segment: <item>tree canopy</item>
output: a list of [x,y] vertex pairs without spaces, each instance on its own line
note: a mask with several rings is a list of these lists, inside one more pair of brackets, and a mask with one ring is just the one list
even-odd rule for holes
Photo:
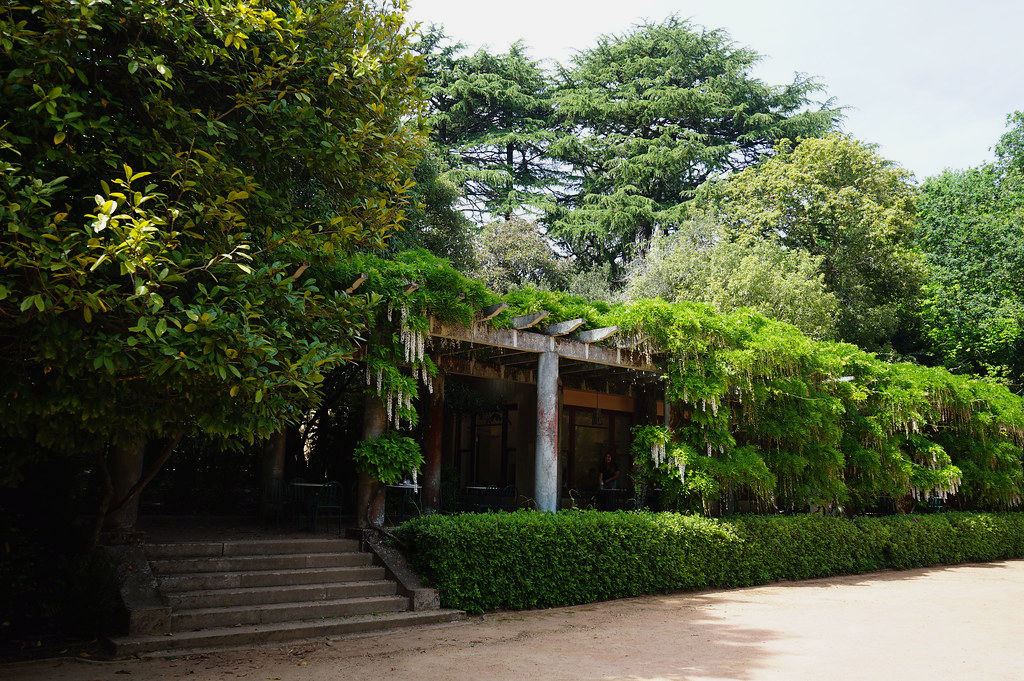
[[748,307],[770,318],[792,324],[811,337],[821,339],[834,338],[839,303],[834,294],[826,290],[821,269],[822,257],[809,255],[805,250],[788,248],[771,239],[749,235],[730,238],[714,217],[700,216],[685,223],[673,234],[653,238],[646,252],[633,263],[624,292],[627,301],[656,297],[671,301],[689,301],[709,304],[718,312],[729,313]]
[[356,248],[380,248],[404,220],[413,165],[421,147],[415,79],[419,69],[399,7],[389,1],[273,3],[264,6],[197,2],[172,5],[146,0],[112,4],[42,1],[0,7],[0,82],[4,103],[0,123],[0,340],[3,427],[59,450],[103,450],[107,442],[136,448],[147,439],[197,431],[252,440],[276,430],[314,405],[323,375],[352,356],[374,299],[346,293],[331,273],[339,256]]
[[550,78],[538,62],[530,58],[523,42],[515,42],[503,54],[481,49],[471,54],[461,54],[462,46],[448,44],[441,29],[431,28],[417,47],[425,54],[426,68],[421,79],[429,105],[427,120],[433,142],[441,151],[444,176],[462,188],[462,199],[467,211],[479,221],[501,218],[508,219],[525,211],[539,212],[550,200],[548,192],[561,176],[561,171],[548,156],[548,145],[560,135],[554,126]]
[[1024,203],[1024,154],[1020,140],[1024,137],[1024,115],[1019,112],[1009,117],[1011,127],[997,145],[998,161],[962,171],[947,171],[923,184],[919,204],[920,229],[917,237],[928,264],[922,309],[923,332],[937,359],[956,371],[981,373],[1004,377],[1020,389],[1024,375]]
[[509,220],[496,221],[483,226],[476,240],[476,254],[477,268],[471,274],[499,293],[506,293],[512,289],[528,285],[556,288],[565,287],[570,269],[568,263],[558,257],[534,222],[514,217]]
[[898,335],[913,326],[915,303],[923,266],[914,242],[916,192],[910,174],[879,156],[871,147],[836,133],[823,138],[779,143],[776,155],[755,166],[703,186],[697,204],[716,210],[727,226],[736,233],[754,234],[777,240],[781,245],[820,257],[826,288],[839,299],[838,338],[870,350],[884,350],[899,342]]
[[706,30],[673,16],[659,23],[646,23],[625,34],[601,36],[595,47],[580,52],[562,72],[554,97],[559,123],[569,132],[554,145],[553,154],[574,170],[559,211],[548,217],[554,236],[564,242],[576,257],[588,264],[608,263],[617,268],[630,256],[630,246],[680,223],[679,208],[703,182],[724,172],[749,167],[771,153],[779,139],[818,136],[833,128],[841,113],[827,104],[815,105],[812,98],[822,87],[811,79],[799,78],[784,86],[771,86],[750,75],[760,56],[752,50],[735,45],[723,30]]

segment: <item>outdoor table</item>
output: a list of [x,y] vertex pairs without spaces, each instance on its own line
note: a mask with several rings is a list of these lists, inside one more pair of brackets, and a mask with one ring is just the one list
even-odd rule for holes
[[478,498],[477,502],[472,504],[472,509],[479,511],[490,511],[502,508],[502,499],[512,497],[514,501],[514,495],[507,495],[503,494],[509,487],[491,486],[465,486],[465,490],[468,496]]

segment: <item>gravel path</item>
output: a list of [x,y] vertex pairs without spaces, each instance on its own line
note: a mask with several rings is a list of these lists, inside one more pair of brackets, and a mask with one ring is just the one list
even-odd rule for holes
[[718,680],[835,681],[897,679],[1016,681],[1024,678],[1024,561],[870,574],[733,590],[645,597],[552,610],[490,614],[457,624],[384,635],[173,659],[100,663],[54,660],[0,667],[0,678],[55,681],[103,681],[189,679],[197,681],[233,679],[299,681],[375,680],[402,681],[483,681],[569,679],[705,681]]

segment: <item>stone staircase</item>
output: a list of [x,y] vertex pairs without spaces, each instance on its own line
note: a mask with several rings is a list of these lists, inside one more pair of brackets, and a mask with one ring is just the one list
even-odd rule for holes
[[169,617],[161,623],[167,630],[110,639],[116,655],[181,654],[202,649],[248,646],[264,643],[327,637],[452,621],[461,617],[462,611],[435,609],[412,610],[413,602],[372,553],[360,550],[357,539],[277,539],[271,540],[188,542],[145,545],[145,555],[158,589],[169,608]]

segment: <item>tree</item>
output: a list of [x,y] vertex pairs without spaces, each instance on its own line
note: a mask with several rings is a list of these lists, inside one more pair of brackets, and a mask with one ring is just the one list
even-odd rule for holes
[[839,109],[813,105],[811,98],[822,86],[802,77],[785,86],[771,86],[749,75],[760,56],[752,50],[735,46],[724,31],[709,31],[673,16],[659,23],[645,23],[627,34],[602,36],[596,46],[577,55],[561,73],[561,84],[554,96],[559,121],[570,134],[551,147],[553,155],[574,168],[573,181],[560,209],[547,217],[554,235],[585,263],[607,262],[618,270],[631,255],[632,246],[680,223],[680,207],[704,181],[725,172],[750,166],[771,153],[777,139],[816,136],[833,128],[840,116]]
[[669,301],[687,301],[710,304],[719,313],[730,313],[741,308],[750,308],[770,318],[792,324],[812,338],[825,339],[834,337],[838,306],[835,295],[826,290],[821,269],[822,258],[798,249],[789,249],[772,240],[745,234],[733,240],[728,238],[714,218],[704,217],[687,223],[674,234],[653,239],[647,252],[633,263],[624,295],[629,300],[659,297]]
[[[418,58],[411,53],[401,11],[389,1],[275,3],[266,5],[134,0],[112,4],[39,1],[0,7],[0,68],[4,105],[0,127],[0,289],[0,423],[5,430],[62,452],[93,451],[106,478],[107,527],[122,530],[132,527],[137,496],[184,433],[196,432],[254,440],[295,421],[317,402],[323,375],[352,357],[373,300],[345,293],[331,275],[338,258],[355,248],[380,248],[403,219],[413,164],[421,143],[416,127]],[[148,442],[151,462],[142,470]]]
[[928,264],[921,314],[924,334],[935,357],[952,370],[1007,377],[1017,390],[1024,384],[1024,229],[1024,155],[1020,141],[1024,138],[1024,114],[1018,112],[1008,117],[1011,127],[997,146],[997,162],[961,171],[947,171],[923,183],[919,205],[920,226],[918,240]]
[[406,211],[406,219],[401,230],[393,234],[388,241],[388,253],[393,254],[416,248],[423,248],[440,257],[449,259],[460,271],[469,271],[475,264],[473,248],[476,227],[461,211],[458,204],[461,198],[460,187],[441,175],[441,158],[443,152],[428,144],[411,177],[416,182],[410,193],[412,201]]
[[916,192],[909,173],[879,156],[871,147],[836,133],[823,138],[779,143],[776,155],[755,166],[703,187],[696,203],[719,211],[726,226],[736,233],[772,238],[789,249],[799,249],[820,258],[825,285],[840,301],[837,331],[839,338],[869,350],[900,349],[901,336],[911,333],[922,268],[921,258],[913,243]]
[[476,258],[479,268],[471,275],[483,282],[490,288],[500,293],[506,293],[515,288],[530,285],[538,285],[542,287],[559,288],[565,284],[569,269],[565,261],[559,259],[535,223],[518,218],[509,220],[492,222],[482,228],[476,243]]
[[522,42],[513,43],[506,52],[495,54],[483,48],[470,55],[460,54],[462,45],[444,45],[445,35],[436,27],[427,32],[418,48],[425,55],[426,67],[422,80],[429,103],[428,121],[433,142],[443,151],[444,177],[461,188],[467,211],[479,222],[492,218],[510,219],[514,214],[537,209],[547,203],[550,186],[560,178],[562,171],[547,158],[547,147],[558,135],[552,120],[551,86],[547,75],[537,61],[530,59]]

